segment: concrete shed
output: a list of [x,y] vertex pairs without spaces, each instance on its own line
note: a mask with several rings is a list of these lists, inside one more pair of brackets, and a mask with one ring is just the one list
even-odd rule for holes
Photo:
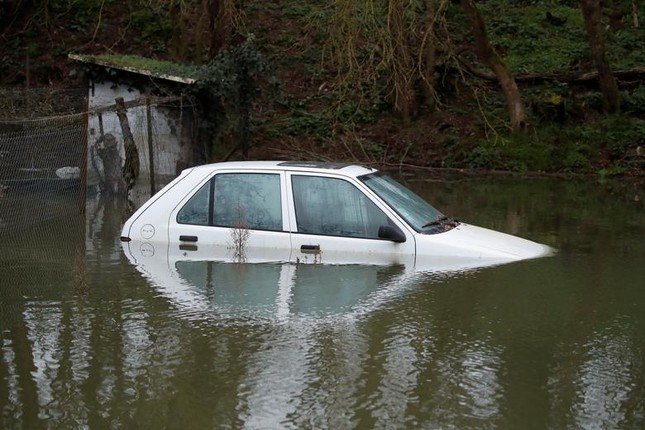
[[[79,63],[78,71],[86,76],[88,81],[87,168],[87,184],[99,193],[108,194],[120,192],[119,187],[125,185],[129,198],[135,202],[146,199],[185,168],[203,162],[205,151],[200,144],[195,109],[188,94],[193,88],[196,81],[188,76],[189,70],[177,64],[130,56],[114,56],[108,55],[94,56],[69,54],[69,58]],[[127,183],[120,185],[117,170]],[[128,176],[128,168],[134,172],[136,166],[136,177]],[[119,105],[123,114],[119,116]],[[135,145],[128,147],[128,141]]]

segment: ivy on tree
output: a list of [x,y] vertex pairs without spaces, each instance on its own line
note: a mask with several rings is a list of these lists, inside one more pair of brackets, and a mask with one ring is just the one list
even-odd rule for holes
[[233,123],[236,137],[236,148],[242,149],[244,156],[248,156],[248,149],[251,144],[251,135],[252,129],[251,118],[253,103],[260,93],[259,81],[269,70],[268,64],[256,46],[253,35],[250,35],[244,43],[222,49],[214,59],[199,68],[196,75],[198,82],[198,89],[219,100],[227,119]]

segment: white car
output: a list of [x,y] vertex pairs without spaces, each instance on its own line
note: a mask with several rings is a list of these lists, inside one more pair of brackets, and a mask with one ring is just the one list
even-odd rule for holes
[[416,267],[438,267],[443,260],[470,267],[497,264],[545,256],[553,253],[550,247],[524,239],[457,221],[446,216],[408,189],[377,170],[351,164],[266,161],[216,163],[187,169],[137,210],[124,224],[121,237],[125,247],[137,247],[136,255],[145,256],[147,252],[163,252],[167,255],[179,254],[185,259],[224,261],[268,261],[302,263],[329,263],[410,264]]

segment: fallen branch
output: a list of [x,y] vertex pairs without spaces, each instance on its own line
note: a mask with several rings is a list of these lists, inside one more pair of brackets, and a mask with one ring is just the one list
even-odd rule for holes
[[[568,72],[544,74],[536,73],[527,73],[514,75],[517,82],[527,82],[531,83],[544,82],[559,82],[580,83],[598,81],[598,71],[591,71],[589,72]],[[645,80],[645,67],[635,67],[633,68],[617,70],[613,71],[613,75],[618,79],[633,81],[634,80]],[[456,56],[459,62],[467,73],[480,79],[497,82],[496,76],[479,70],[466,60],[460,56]]]

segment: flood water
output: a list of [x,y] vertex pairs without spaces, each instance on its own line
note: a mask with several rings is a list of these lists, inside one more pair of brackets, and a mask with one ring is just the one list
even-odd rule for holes
[[41,216],[50,206],[19,212],[21,219],[37,219],[26,228],[18,228],[10,214],[0,212],[0,273],[0,429],[77,428],[287,429],[291,428],[566,429],[645,429],[645,221],[642,184],[604,184],[566,179],[464,178],[413,181],[407,184],[445,213],[466,222],[511,233],[553,246],[559,251],[552,257],[475,270],[420,272],[404,266],[241,264],[157,260],[157,264],[137,269],[125,255],[118,240],[124,209],[117,204],[89,201],[85,219],[74,213],[75,199],[62,196],[55,207],[70,207],[66,215]]

